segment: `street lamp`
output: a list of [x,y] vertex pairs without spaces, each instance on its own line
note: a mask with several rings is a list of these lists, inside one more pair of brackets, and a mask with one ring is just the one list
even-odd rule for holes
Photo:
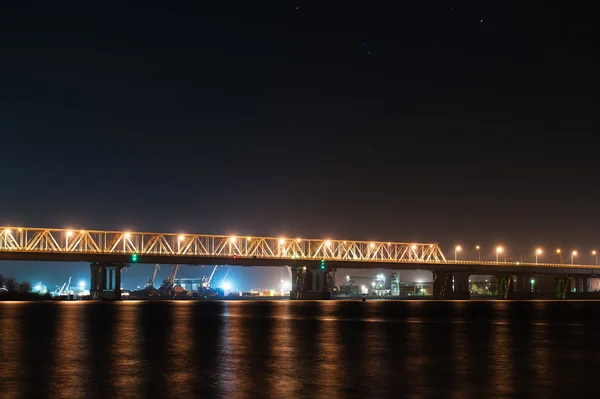
[[457,253],[461,251],[462,250],[461,246],[456,246],[455,249],[454,253],[455,255],[455,263],[457,260]]
[[479,245],[475,245],[477,246],[475,247],[478,252],[478,259],[479,263],[481,260],[480,251],[480,247]]
[[595,257],[595,264],[598,265],[598,254],[596,250],[593,250],[592,253],[592,255],[596,256]]
[[574,257],[577,256],[577,252],[575,249],[573,252],[572,250],[571,257],[571,263],[573,266],[574,261]]
[[537,250],[536,248],[536,254],[535,261],[537,265],[538,262],[538,255],[541,255],[542,253],[542,249],[538,248]]
[[499,261],[498,256],[499,258],[499,254],[503,252],[503,248],[500,246],[499,245],[496,249],[496,260],[497,264]]

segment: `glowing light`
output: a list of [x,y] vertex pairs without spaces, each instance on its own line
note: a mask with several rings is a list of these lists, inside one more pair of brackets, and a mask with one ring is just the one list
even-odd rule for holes
[[575,249],[572,253],[573,256],[577,256],[577,252]]
[[558,254],[562,253],[561,252],[561,249],[557,249],[556,252]]
[[66,232],[67,236],[67,237],[71,237],[73,234],[74,233],[70,230]]
[[300,240],[302,239],[298,238],[296,240],[298,243],[302,241]]
[[376,245],[374,243],[370,243],[370,247],[372,248]]
[[458,252],[460,252],[462,249],[462,247],[460,246],[456,246],[455,250]]
[[477,249],[475,250],[477,250],[481,249],[480,248],[479,244],[478,246],[477,244],[475,248]]
[[247,241],[251,241],[252,239],[253,238],[249,236],[248,238],[247,236]]
[[503,247],[499,246],[496,248],[496,252],[498,253],[502,253],[504,251]]
[[80,233],[83,234],[84,232],[84,230],[80,230]]
[[179,235],[178,239],[179,241],[183,241],[185,239],[184,235]]
[[80,290],[84,290],[85,286],[85,281],[81,281],[80,280],[79,285]]
[[19,227],[18,232],[21,232],[23,230],[20,228]]
[[231,236],[230,238],[230,242],[231,242],[235,243],[237,239],[235,236]]
[[284,238],[280,238],[279,240],[279,244],[284,244],[285,243],[285,239]]
[[389,241],[387,245],[390,246],[391,246],[391,243]]
[[227,281],[225,281],[221,284],[221,288],[225,291],[231,291],[232,287],[231,283]]
[[126,232],[124,235],[124,236],[126,239],[130,239],[131,235],[129,232]]
[[329,240],[328,239],[325,243],[325,245],[329,247],[330,245],[331,247],[331,241]]
[[532,278],[530,281],[531,284],[534,284],[535,282],[534,278],[533,280]]
[[6,229],[5,231],[7,234],[11,234],[11,230],[10,229]]
[[595,251],[594,249],[591,253],[593,254],[591,255],[596,255],[597,253],[596,249]]
[[536,248],[536,254],[540,255],[541,253],[542,255],[542,249],[538,248],[537,250]]
[[417,245],[413,245],[410,247],[414,250],[418,249],[417,248]]

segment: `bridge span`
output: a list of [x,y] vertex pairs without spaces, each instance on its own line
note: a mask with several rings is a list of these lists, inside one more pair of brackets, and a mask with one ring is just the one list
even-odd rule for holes
[[437,243],[415,243],[273,237],[261,237],[88,230],[11,227],[0,227],[0,260],[33,261],[86,262],[91,264],[91,291],[93,296],[112,295],[120,297],[120,275],[122,268],[137,263],[164,264],[256,266],[287,266],[292,280],[292,297],[297,299],[328,298],[332,284],[331,273],[339,268],[362,269],[430,270],[434,276],[434,298],[468,298],[468,276],[474,274],[497,275],[502,289],[508,293],[516,275],[526,284],[532,275],[551,275],[557,278],[557,293],[566,294],[572,283],[581,291],[586,291],[588,277],[600,275],[600,267],[596,265],[455,260],[447,260]]

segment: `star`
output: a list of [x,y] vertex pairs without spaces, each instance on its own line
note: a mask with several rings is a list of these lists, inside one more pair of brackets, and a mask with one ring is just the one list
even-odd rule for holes
[[482,19],[481,18],[480,23],[483,23],[485,21]]

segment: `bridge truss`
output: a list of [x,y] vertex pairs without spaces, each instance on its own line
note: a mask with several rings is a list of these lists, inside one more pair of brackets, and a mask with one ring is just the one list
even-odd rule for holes
[[0,227],[0,252],[72,254],[130,254],[164,256],[173,256],[272,259],[283,259],[314,260],[319,259],[354,262],[417,263],[446,263],[447,261],[438,245],[434,243],[410,243],[363,241],[260,237],[249,237],[210,235],[153,233],[56,229]]

